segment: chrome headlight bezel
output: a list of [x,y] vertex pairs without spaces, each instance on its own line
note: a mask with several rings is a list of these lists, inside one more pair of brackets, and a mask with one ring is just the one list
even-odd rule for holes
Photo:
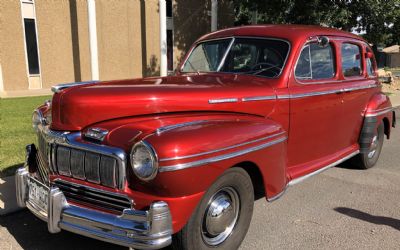
[[[151,145],[145,141],[140,141],[133,146],[130,153],[130,161],[131,167],[134,173],[140,180],[147,181],[153,180],[156,176],[158,172],[159,165],[157,153]],[[142,165],[140,166],[134,166],[136,165],[135,160],[135,153],[136,155],[138,147],[141,147],[146,150],[150,159],[151,163],[151,167],[150,174],[148,174],[144,176],[139,172],[138,168],[142,167],[146,167]]]
[[41,111],[37,109],[33,111],[32,118],[32,126],[35,132],[38,132],[39,128],[38,129],[39,125],[43,125],[45,123],[45,119]]

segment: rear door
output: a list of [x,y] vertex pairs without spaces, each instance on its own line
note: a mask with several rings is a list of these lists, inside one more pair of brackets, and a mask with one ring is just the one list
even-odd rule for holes
[[378,92],[379,90],[378,78],[375,72],[375,62],[372,51],[365,43],[354,40],[342,40],[340,43],[340,54],[341,68],[340,77],[342,81],[342,87],[344,91],[343,96],[343,117],[345,121],[345,130],[342,138],[346,146],[354,145],[358,143],[358,139],[363,121],[363,115],[366,109],[366,107],[373,94]]

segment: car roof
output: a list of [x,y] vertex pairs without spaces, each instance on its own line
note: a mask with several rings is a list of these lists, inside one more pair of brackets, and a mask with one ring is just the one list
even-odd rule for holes
[[219,30],[215,32],[207,34],[201,37],[198,41],[205,40],[215,39],[224,37],[239,36],[247,36],[266,37],[270,37],[283,39],[288,40],[293,42],[302,39],[315,36],[334,36],[343,37],[360,40],[366,42],[361,37],[351,33],[337,29],[313,25],[303,25],[281,24],[276,25],[254,25],[242,26],[230,28]]

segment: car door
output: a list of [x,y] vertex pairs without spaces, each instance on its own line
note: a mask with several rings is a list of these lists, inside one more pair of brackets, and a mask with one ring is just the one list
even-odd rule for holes
[[365,111],[367,105],[373,94],[379,92],[378,81],[375,71],[375,63],[372,51],[368,46],[359,41],[350,39],[340,41],[340,53],[342,86],[343,90],[343,118],[346,122],[346,129],[343,133],[343,141],[346,146],[357,144],[363,120],[363,114]]
[[321,159],[326,158],[343,149],[343,144],[340,140],[340,136],[344,128],[344,124],[342,116],[342,97],[341,84],[339,81],[337,54],[337,42],[331,41],[327,44],[321,45],[315,40],[309,42],[305,43],[298,55],[297,63],[294,65],[293,74],[289,80],[290,104],[290,124],[288,144],[288,161],[289,171],[292,179],[316,170]]

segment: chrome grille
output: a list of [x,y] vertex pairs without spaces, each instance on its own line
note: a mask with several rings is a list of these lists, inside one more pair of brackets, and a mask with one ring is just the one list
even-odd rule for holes
[[112,157],[79,149],[76,149],[64,146],[57,146],[56,149],[55,165],[59,174],[62,175],[71,177],[110,187],[117,188],[118,168],[117,160]]
[[132,201],[128,197],[116,193],[112,193],[101,190],[91,188],[58,180],[53,183],[63,192],[67,200],[80,204],[87,205],[98,208],[113,212],[122,213],[124,209],[130,209],[132,206]]

